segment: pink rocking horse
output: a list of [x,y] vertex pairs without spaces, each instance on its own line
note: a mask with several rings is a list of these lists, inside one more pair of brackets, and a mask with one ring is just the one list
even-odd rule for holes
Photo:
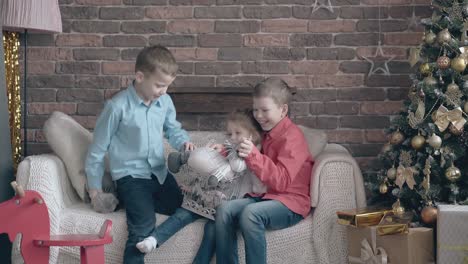
[[105,263],[104,258],[104,245],[112,242],[112,238],[110,234],[112,225],[111,220],[106,220],[102,226],[99,234],[50,235],[50,228],[48,210],[44,200],[38,192],[30,190],[25,190],[15,182],[10,183],[16,192],[15,197],[0,204],[0,211],[3,215],[0,219],[0,233],[8,233],[10,241],[13,241],[18,233],[22,233],[21,246],[21,251],[25,264],[49,264],[49,248],[52,246],[80,246],[81,264],[91,264]]

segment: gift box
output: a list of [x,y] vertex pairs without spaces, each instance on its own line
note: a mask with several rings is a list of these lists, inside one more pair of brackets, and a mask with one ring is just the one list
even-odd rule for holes
[[468,206],[456,205],[438,205],[437,230],[437,263],[468,263]]
[[402,233],[408,233],[409,229],[409,225],[413,217],[413,212],[406,212],[401,215],[396,215],[392,212],[386,213],[376,228],[378,235],[388,235]]
[[377,226],[365,227],[357,227],[347,226],[348,248],[349,263],[363,263],[382,264],[386,263],[391,264],[426,264],[434,262],[434,251],[433,230],[430,228],[410,228],[408,233],[381,236],[377,235]]
[[342,225],[349,225],[357,227],[373,226],[379,224],[383,216],[387,213],[392,211],[391,209],[370,207],[366,207],[364,208],[360,208],[347,210],[337,211],[338,223]]

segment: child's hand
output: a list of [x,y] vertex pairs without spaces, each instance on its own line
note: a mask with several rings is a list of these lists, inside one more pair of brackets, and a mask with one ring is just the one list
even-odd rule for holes
[[184,150],[187,151],[193,151],[195,149],[195,145],[193,143],[189,142],[185,142],[184,145]]
[[222,144],[212,144],[208,146],[208,147],[213,149],[217,151],[218,152],[222,152],[222,151],[224,147]]
[[102,190],[100,189],[90,189],[88,192],[89,195],[91,200],[92,200],[100,193],[102,193]]
[[254,146],[253,142],[249,139],[245,139],[239,144],[238,151],[239,157],[245,158],[251,153]]

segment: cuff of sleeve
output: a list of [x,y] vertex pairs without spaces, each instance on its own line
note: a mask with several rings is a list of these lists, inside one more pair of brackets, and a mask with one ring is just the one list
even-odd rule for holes
[[88,190],[93,189],[98,189],[98,190],[102,189],[102,181],[98,179],[100,177],[89,177],[87,178]]
[[254,162],[258,159],[261,154],[257,147],[254,146],[252,149],[252,151],[250,153],[245,159],[248,163],[252,164],[252,162]]

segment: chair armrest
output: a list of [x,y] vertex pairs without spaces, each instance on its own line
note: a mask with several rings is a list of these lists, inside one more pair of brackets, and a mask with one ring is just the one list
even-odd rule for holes
[[346,209],[365,206],[366,204],[362,176],[359,168],[356,162],[345,148],[339,145],[333,144],[329,144],[321,154],[316,158],[312,174],[311,195],[313,209],[313,223],[312,227],[313,231],[312,238],[314,242],[314,251],[317,257],[317,263],[347,263],[347,245],[345,228],[337,224],[337,220],[336,211]]
[[362,175],[359,167],[355,160],[344,147],[337,144],[328,144],[324,150],[316,157],[312,173],[312,178],[310,190],[311,202],[311,207],[317,207],[320,197],[320,193],[329,182],[331,180],[329,175],[340,174],[340,170],[350,172],[347,174],[343,173],[342,176],[345,177],[348,175],[352,178],[353,186],[334,186],[338,189],[349,188],[354,188],[353,194],[355,192],[354,198],[358,207],[362,207],[366,206],[364,186]]
[[61,215],[61,211],[65,208],[70,206],[78,201],[78,197],[71,184],[68,178],[64,164],[60,158],[52,154],[41,154],[43,155],[29,156],[19,164],[17,175],[17,183],[27,190],[33,190],[39,192],[43,198],[48,209],[51,227],[51,234],[58,234]]

